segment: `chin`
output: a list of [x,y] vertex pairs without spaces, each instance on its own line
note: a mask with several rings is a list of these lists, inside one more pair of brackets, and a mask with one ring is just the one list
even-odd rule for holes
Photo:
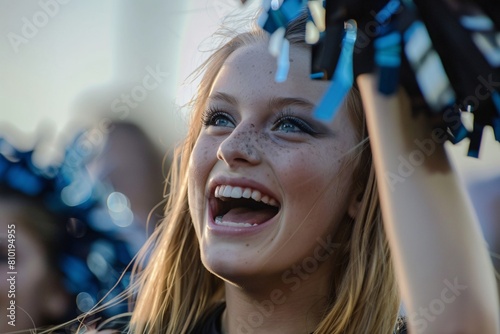
[[263,259],[258,259],[254,256],[250,255],[248,248],[243,245],[243,248],[239,249],[241,247],[221,247],[205,246],[210,248],[210,250],[206,249],[201,255],[202,262],[206,269],[223,280],[239,285],[248,280],[253,279],[261,274],[264,268],[262,267]]

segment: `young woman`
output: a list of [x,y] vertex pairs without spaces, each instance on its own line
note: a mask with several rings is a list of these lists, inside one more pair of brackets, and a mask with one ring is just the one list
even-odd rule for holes
[[[374,106],[366,105],[377,172],[376,176],[359,90],[353,88],[333,122],[323,123],[313,118],[313,110],[327,89],[328,82],[309,80],[310,48],[303,42],[304,20],[297,20],[288,28],[286,37],[291,42],[289,79],[282,83],[275,83],[276,60],[267,51],[268,36],[259,29],[235,37],[212,55],[205,64],[203,78],[194,104],[188,136],[179,150],[169,178],[171,188],[164,219],[150,241],[152,252],[144,252],[147,265],[138,275],[134,291],[136,295],[130,328],[133,333],[323,333],[397,333],[401,291],[407,309],[411,333],[498,333],[498,311],[495,283],[491,265],[473,216],[461,194],[442,147],[436,144],[435,151],[400,184],[379,183],[386,222],[382,221],[377,181],[384,181],[388,172],[398,170],[399,156],[406,156],[414,150],[410,145],[415,138],[425,138],[432,130],[425,119],[412,120],[401,97],[378,99],[373,93],[373,79],[369,76],[361,77],[358,82],[366,101],[371,100]],[[385,106],[393,108],[382,115],[375,106]],[[407,122],[414,131],[400,131]]]

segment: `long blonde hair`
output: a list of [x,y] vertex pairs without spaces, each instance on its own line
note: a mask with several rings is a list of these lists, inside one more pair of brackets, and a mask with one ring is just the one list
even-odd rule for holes
[[[224,297],[223,282],[205,269],[201,262],[198,243],[189,212],[187,190],[187,180],[188,161],[201,128],[200,116],[204,109],[211,88],[220,69],[227,58],[240,47],[261,41],[267,37],[260,29],[245,33],[239,34],[209,57],[202,67],[204,74],[193,104],[189,131],[184,142],[175,152],[175,159],[168,177],[170,192],[167,200],[164,220],[158,227],[142,251],[142,260],[137,263],[137,275],[131,290],[135,294],[130,330],[135,333],[165,333],[169,334],[190,333],[194,328]],[[354,88],[349,94],[345,103],[356,130],[359,143],[351,152],[346,166],[352,169],[356,188],[362,192],[360,211],[354,220],[344,222],[337,236],[342,247],[337,251],[329,306],[315,333],[331,334],[336,333],[392,333],[395,326],[399,304],[399,296],[387,240],[384,232],[375,177],[365,124],[365,120],[359,92]],[[288,28],[287,37],[292,44],[305,45],[303,41],[305,18],[301,17]]]

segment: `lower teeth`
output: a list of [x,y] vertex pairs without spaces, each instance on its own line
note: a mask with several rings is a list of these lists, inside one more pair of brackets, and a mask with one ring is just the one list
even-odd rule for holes
[[258,224],[241,223],[229,222],[225,222],[222,220],[222,216],[219,216],[215,217],[215,223],[218,225],[224,226],[239,227],[248,227],[257,226]]

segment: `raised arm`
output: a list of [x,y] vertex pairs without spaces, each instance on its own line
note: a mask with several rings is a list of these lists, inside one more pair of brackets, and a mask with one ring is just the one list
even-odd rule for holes
[[409,109],[409,104],[404,93],[391,97],[382,96],[377,92],[375,75],[362,75],[357,78],[366,112],[385,226],[394,260],[400,288],[410,323],[410,333],[499,333],[499,312],[497,288],[492,264],[473,209],[448,158],[442,143],[445,131],[433,128],[428,118],[423,115],[413,118]]

